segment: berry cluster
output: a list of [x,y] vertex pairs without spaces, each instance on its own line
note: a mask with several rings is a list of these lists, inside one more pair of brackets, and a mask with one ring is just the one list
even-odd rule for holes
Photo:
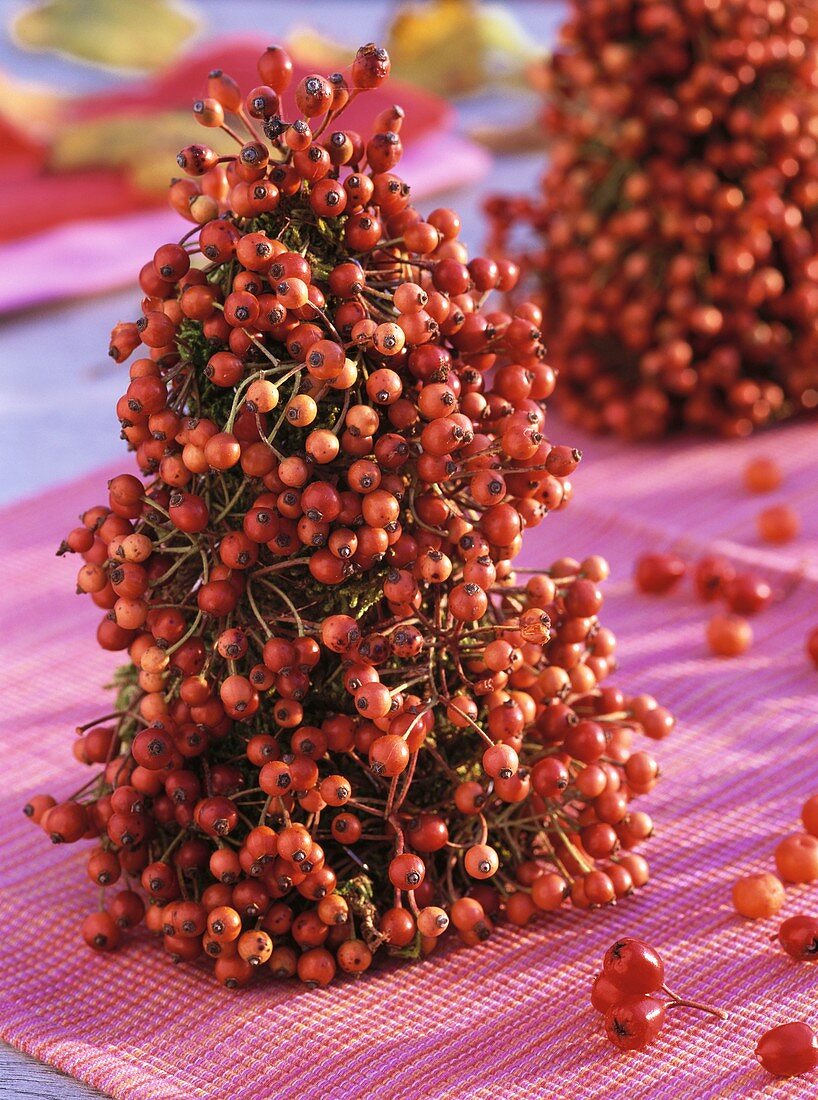
[[679,426],[742,437],[759,425],[818,407],[818,262],[818,10],[807,0],[574,0],[560,43],[543,74],[547,100],[542,123],[552,142],[540,198],[494,198],[487,209],[494,225],[492,254],[514,250],[508,228],[525,219],[536,233],[536,247],[522,257],[540,281],[545,337],[563,379],[558,396],[571,422],[630,438],[654,437]]
[[580,452],[545,437],[545,403],[555,384],[539,335],[540,310],[526,303],[509,313],[485,305],[492,290],[511,291],[519,274],[511,262],[467,257],[456,212],[441,208],[422,219],[395,168],[401,156],[401,108],[381,113],[368,140],[337,125],[346,103],[387,79],[388,54],[371,44],[360,48],[348,75],[306,76],[295,89],[294,107],[283,102],[293,68],[284,50],[271,46],[257,62],[261,84],[244,95],[225,72],[211,72],[194,117],[233,136],[237,153],[220,157],[206,144],[191,144],[178,155],[185,177],[171,184],[171,204],[195,225],[180,242],[163,245],[141,270],[142,315],[112,332],[111,356],[122,363],[138,350],[116,410],[140,471],[111,479],[107,504],[89,509],[61,547],[83,558],[76,585],[104,612],[97,639],[106,650],[129,652],[114,712],[80,729],[73,753],[95,772],[79,793],[60,803],[40,795],[26,809],[55,843],[94,839],[87,875],[100,887],[123,886],[82,927],[87,943],[106,951],[143,918],[175,961],[211,955],[219,981],[236,988],[261,970],[323,986],[337,973],[366,971],[376,950],[409,956],[431,951],[451,922],[467,945],[486,939],[498,911],[520,925],[537,910],[608,905],[648,880],[645,861],[631,851],[652,833],[651,819],[630,804],[658,779],[655,759],[631,748],[634,730],[664,738],[674,721],[650,696],[629,697],[603,683],[615,666],[615,638],[599,621],[606,561],[563,557],[535,572],[513,569],[524,533],[567,504]]
[[594,979],[591,992],[591,1001],[594,1008],[604,1016],[606,1036],[610,1042],[623,1051],[641,1051],[656,1039],[665,1023],[667,1011],[677,1008],[687,1008],[702,1011],[722,1019],[726,1019],[726,1013],[720,1009],[686,999],[671,991],[666,985],[664,963],[658,952],[648,943],[632,938],[623,938],[614,943],[604,956],[602,969]]

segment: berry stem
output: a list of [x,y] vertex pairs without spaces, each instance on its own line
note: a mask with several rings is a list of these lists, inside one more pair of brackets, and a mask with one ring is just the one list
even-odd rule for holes
[[671,998],[671,1002],[667,1005],[668,1010],[672,1008],[689,1008],[695,1010],[704,1012],[723,1020],[728,1018],[728,1013],[717,1007],[682,997],[670,990],[667,985],[663,985],[662,990]]

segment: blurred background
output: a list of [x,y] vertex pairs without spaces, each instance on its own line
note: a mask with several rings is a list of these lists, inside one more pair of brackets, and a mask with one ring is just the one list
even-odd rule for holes
[[32,0],[1,0],[0,9],[0,390],[0,503],[17,500],[45,486],[70,479],[123,454],[113,407],[122,389],[122,372],[106,356],[108,332],[115,322],[138,314],[137,272],[159,244],[178,238],[187,225],[166,206],[166,192],[177,149],[204,136],[189,112],[209,69],[218,64],[250,88],[256,56],[270,42],[285,44],[303,71],[332,72],[348,64],[359,44],[372,40],[389,47],[394,78],[383,94],[407,110],[401,173],[411,184],[421,210],[451,204],[463,215],[465,240],[474,255],[487,234],[480,207],[487,193],[533,189],[544,164],[536,124],[540,101],[536,89],[538,60],[545,56],[566,10],[560,0],[401,0]]

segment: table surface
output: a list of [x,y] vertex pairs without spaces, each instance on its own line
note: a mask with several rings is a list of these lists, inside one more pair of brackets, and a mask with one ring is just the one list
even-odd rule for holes
[[[57,481],[67,481],[114,459],[123,452],[113,407],[121,391],[121,374],[106,355],[106,336],[115,321],[132,316],[139,292],[134,288],[79,302],[71,302],[0,322],[0,504],[21,499]],[[395,3],[376,0],[311,0],[307,6],[286,0],[201,0],[195,5],[211,35],[227,24],[232,31],[266,32],[274,25],[276,37],[285,39],[290,28],[308,24],[351,44],[378,38]],[[541,156],[526,155],[497,159],[490,174],[479,185],[435,197],[435,205],[450,204],[460,212],[465,226],[463,237],[473,254],[479,252],[484,227],[479,210],[485,194],[534,188],[541,168]],[[104,1095],[0,1042],[0,1099],[77,1100]],[[0,70],[22,78],[58,84],[67,91],[89,92],[112,83],[112,75],[41,55],[27,55],[15,50],[3,28],[10,13],[21,5],[0,0]],[[503,95],[481,94],[457,104],[460,127],[519,121],[534,109],[532,98],[520,92]],[[512,11],[537,43],[549,42],[559,21],[561,4],[505,0],[504,6]],[[34,348],[36,352],[36,375],[28,368]]]

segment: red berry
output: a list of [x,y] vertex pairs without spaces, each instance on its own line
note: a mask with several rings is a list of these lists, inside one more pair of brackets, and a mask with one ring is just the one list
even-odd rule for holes
[[634,577],[637,587],[644,593],[658,595],[663,595],[669,592],[678,585],[686,571],[686,564],[680,557],[671,553],[648,553],[641,556],[636,563]]
[[806,649],[808,657],[814,666],[818,669],[818,627],[811,630],[806,639]]
[[122,940],[121,931],[115,920],[105,911],[90,914],[85,919],[82,926],[82,935],[89,947],[96,951],[103,952],[115,950]]
[[774,544],[782,544],[792,541],[800,533],[801,523],[799,515],[791,506],[785,504],[771,505],[757,515],[757,526],[759,535],[763,541]]
[[805,915],[796,915],[783,921],[778,930],[778,939],[785,952],[794,958],[804,961],[818,961],[818,918]]
[[603,972],[599,972],[593,982],[591,992],[591,1001],[594,1008],[604,1015],[615,1005],[620,1003],[625,997],[622,992]]
[[664,963],[653,947],[640,940],[626,938],[617,941],[606,953],[603,962],[603,972],[608,980],[625,993],[634,996],[653,993],[661,989],[664,983]]
[[759,1040],[755,1049],[755,1055],[765,1070],[777,1076],[788,1077],[806,1073],[818,1066],[818,1037],[808,1024],[801,1022],[794,1022],[778,1026],[766,1032]]
[[735,577],[736,570],[728,558],[718,555],[707,555],[697,562],[694,572],[694,583],[697,594],[702,600],[709,602],[724,594],[725,585]]
[[645,1049],[658,1035],[663,1025],[666,1011],[665,1004],[657,999],[649,996],[631,996],[610,1007],[605,1014],[605,1029],[608,1040],[623,1051],[636,1051]]
[[772,597],[772,592],[768,583],[761,578],[753,574],[739,574],[724,584],[724,596],[728,605],[732,611],[740,615],[748,615],[758,613],[768,604]]
[[750,623],[741,616],[726,614],[715,614],[707,624],[706,633],[708,645],[714,654],[724,657],[736,657],[746,652],[752,644],[753,638],[753,632]]
[[773,459],[767,456],[760,455],[747,463],[743,471],[743,478],[745,486],[750,492],[759,493],[771,492],[780,486],[782,481],[782,472],[777,462]]
[[775,850],[775,860],[777,868],[784,881],[802,883],[812,882],[818,879],[818,838],[808,833],[798,833],[787,837],[780,841]]
[[353,86],[358,89],[365,90],[376,88],[388,78],[390,69],[390,60],[387,51],[376,46],[373,42],[359,48],[352,65],[351,75]]

